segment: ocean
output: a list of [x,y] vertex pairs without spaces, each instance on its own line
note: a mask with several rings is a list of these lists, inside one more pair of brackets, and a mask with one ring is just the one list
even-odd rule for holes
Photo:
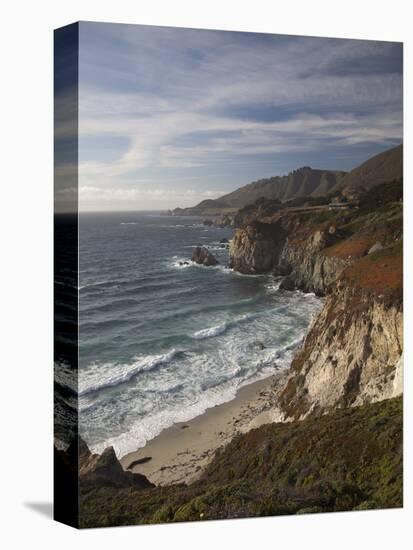
[[[279,280],[270,275],[250,276],[238,274],[228,268],[228,248],[219,241],[232,238],[233,229],[203,226],[201,218],[174,217],[152,212],[79,214],[79,433],[96,453],[113,444],[119,457],[138,448],[174,423],[187,421],[209,408],[235,398],[238,388],[288,367],[296,349],[301,343],[315,314],[319,311],[322,301],[314,295],[279,290]],[[199,244],[209,247],[221,263],[215,267],[203,267],[190,262],[193,247]]]

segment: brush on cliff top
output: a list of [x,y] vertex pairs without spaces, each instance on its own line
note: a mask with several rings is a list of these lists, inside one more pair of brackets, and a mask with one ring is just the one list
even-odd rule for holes
[[398,507],[402,506],[402,399],[398,398],[358,408],[339,410],[327,416],[284,424],[269,424],[237,437],[225,448],[218,452],[200,481],[188,486],[184,484],[150,489],[115,489],[108,487],[81,489],[81,527],[185,521],[288,514],[294,514]]

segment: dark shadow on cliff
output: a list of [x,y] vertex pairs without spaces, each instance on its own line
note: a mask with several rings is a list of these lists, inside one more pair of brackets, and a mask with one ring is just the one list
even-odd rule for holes
[[49,519],[53,519],[53,503],[51,502],[23,502],[24,506],[45,517]]

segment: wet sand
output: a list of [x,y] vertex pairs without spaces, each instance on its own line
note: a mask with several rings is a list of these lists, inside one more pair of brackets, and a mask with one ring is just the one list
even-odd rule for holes
[[167,485],[177,483],[189,483],[197,479],[214,456],[216,449],[226,444],[238,433],[248,431],[263,424],[274,421],[273,414],[278,393],[288,373],[287,369],[268,378],[255,382],[240,389],[233,400],[209,409],[203,414],[185,423],[175,424],[147,443],[145,447],[124,456],[121,460],[122,465],[126,470],[133,462],[138,461],[130,470],[136,473],[143,473],[149,480],[158,485]]

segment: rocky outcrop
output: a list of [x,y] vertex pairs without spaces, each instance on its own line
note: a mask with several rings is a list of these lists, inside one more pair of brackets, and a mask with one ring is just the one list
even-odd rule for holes
[[132,487],[144,489],[155,486],[143,475],[124,471],[117,457],[113,447],[106,448],[101,455],[91,453],[86,443],[79,437],[79,473],[80,481],[83,485],[121,487]]
[[289,290],[296,288],[306,292],[313,292],[319,295],[324,295],[329,287],[346,267],[352,262],[352,258],[344,258],[324,254],[324,250],[335,243],[337,230],[334,225],[325,224],[318,227],[309,229],[305,228],[303,232],[298,231],[293,235],[287,238],[277,263],[274,267],[275,272],[282,275],[288,272],[288,276],[281,284],[281,288]]
[[356,406],[392,397],[401,393],[401,358],[403,347],[402,278],[401,243],[396,243],[394,247],[376,252],[356,262],[346,269],[328,296],[323,309],[315,321],[308,334],[303,347],[293,360],[290,377],[280,397],[278,418],[283,420],[300,419],[311,413],[323,413],[338,407]]
[[214,266],[220,263],[216,258],[206,247],[202,246],[198,246],[194,248],[192,255],[192,261],[199,264],[206,266]]
[[259,222],[255,222],[243,228],[237,229],[230,244],[230,259],[229,264],[230,268],[245,274],[256,274],[265,273],[271,271],[277,263],[285,241],[285,232],[281,224],[264,224]]
[[336,280],[345,267],[351,263],[352,259],[326,255],[323,251],[333,244],[337,238],[335,225],[326,224],[317,226],[300,226],[296,217],[281,217],[274,223],[270,224],[255,222],[243,228],[237,229],[230,245],[230,267],[245,274],[253,274],[271,272],[277,275],[289,276],[281,283],[281,288],[291,291],[295,288],[308,292],[324,295],[329,285]]
[[343,270],[352,261],[334,257],[329,257],[322,254],[317,254],[313,256],[305,255],[303,263],[297,261],[286,265],[293,266],[293,271],[280,283],[280,288],[287,290],[299,289],[305,292],[313,292],[318,295],[322,296],[326,293],[328,288],[337,278]]
[[202,223],[206,226],[210,226],[222,228],[227,227],[232,227],[234,224],[234,216],[230,214],[221,214],[221,215],[210,217],[212,218],[205,218]]
[[234,215],[230,214],[221,214],[220,216],[215,219],[214,224],[217,227],[222,227],[220,228],[229,227],[233,227],[234,225]]
[[403,392],[403,366],[404,368],[403,359],[403,353],[396,365],[394,372],[394,376],[393,385],[390,397],[391,398],[400,396]]
[[277,212],[266,218],[259,218],[260,207],[256,207],[248,214],[253,217],[254,213],[258,217],[235,231],[230,250],[230,266],[244,273],[258,273],[271,272],[275,274],[289,276],[281,283],[281,288],[290,290],[297,289],[324,295],[344,270],[358,259],[387,247],[402,237],[402,225],[401,184],[390,183],[378,186],[363,195],[359,208],[351,209],[343,213],[325,210],[293,209]]

